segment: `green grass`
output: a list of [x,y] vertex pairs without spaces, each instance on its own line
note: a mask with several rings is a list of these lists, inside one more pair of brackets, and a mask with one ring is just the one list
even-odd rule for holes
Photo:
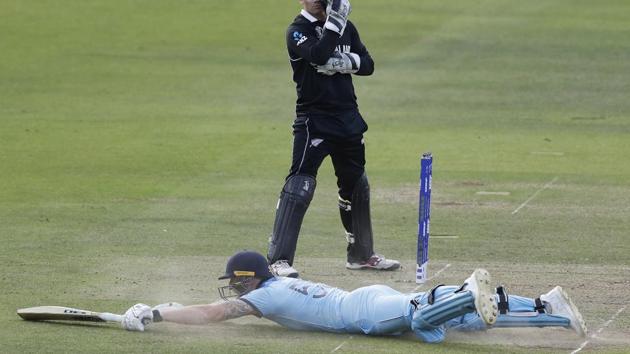
[[[246,319],[207,328],[156,326],[146,334],[128,333],[114,327],[26,323],[15,316],[16,308],[52,303],[120,313],[135,302],[210,302],[217,298],[215,289],[227,255],[246,247],[264,252],[274,218],[274,206],[289,164],[295,94],[284,43],[284,30],[299,9],[298,1],[8,1],[0,5],[0,130],[0,295],[0,340],[3,352],[329,352],[341,345],[337,352],[572,352],[584,341],[562,331],[493,332],[476,336],[453,336],[441,346],[425,345],[406,337],[401,339],[291,332],[264,320]],[[459,283],[473,267],[485,266],[512,291],[534,296],[558,283],[573,293],[591,329],[597,330],[629,303],[628,284],[630,165],[630,48],[626,1],[394,1],[356,0],[351,17],[376,62],[375,75],[354,80],[361,110],[370,127],[366,139],[377,250],[404,263],[403,271],[388,274],[354,273],[344,270],[345,244],[336,208],[336,188],[331,164],[326,160],[319,174],[318,189],[303,226],[296,263],[305,277],[350,289],[373,283],[385,283],[403,291],[413,290],[419,154],[429,150],[435,154],[432,234],[457,235],[458,239],[431,239],[431,271],[451,265],[431,283]],[[585,351],[624,352],[630,348],[627,309],[586,346]],[[551,181],[555,181],[514,214],[520,205]],[[502,191],[510,195],[479,195],[479,191]]]

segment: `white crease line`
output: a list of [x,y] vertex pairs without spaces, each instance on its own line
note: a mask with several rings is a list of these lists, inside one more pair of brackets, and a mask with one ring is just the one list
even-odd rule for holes
[[509,196],[510,194],[510,192],[502,191],[479,191],[475,193],[478,195],[494,195],[505,196]]
[[[451,264],[446,264],[444,267],[439,270],[432,276],[426,279],[426,282],[435,278],[441,273],[451,266]],[[412,292],[415,292],[423,286],[424,286],[424,284],[420,284],[413,289]]]
[[431,239],[458,239],[459,237],[460,236],[452,235],[450,236],[430,236]]
[[347,340],[343,342],[331,351],[330,353],[333,353],[337,351],[338,350],[350,340],[354,337],[350,336],[349,336],[348,340]]
[[605,328],[606,328],[615,320],[618,315],[626,309],[626,305],[620,309],[594,333],[589,337],[589,339],[582,343],[580,347],[570,353],[574,354],[579,352],[586,347],[589,343],[597,334],[601,334]]
[[532,200],[541,192],[544,190],[549,188],[552,184],[558,180],[558,176],[555,176],[550,182],[546,183],[543,187],[538,190],[510,214],[514,215],[515,214]]
[[542,151],[532,151],[531,154],[538,155],[545,155],[560,156],[564,156],[564,152],[560,152]]

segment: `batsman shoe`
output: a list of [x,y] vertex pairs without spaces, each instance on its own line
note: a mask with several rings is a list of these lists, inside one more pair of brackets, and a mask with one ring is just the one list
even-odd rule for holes
[[581,314],[566,292],[559,286],[557,286],[547,293],[540,296],[541,301],[549,305],[551,314],[561,316],[569,319],[571,328],[576,331],[579,336],[583,337],[586,335],[587,329],[583,318]]
[[357,263],[349,262],[346,263],[346,268],[353,270],[369,269],[382,270],[395,270],[400,268],[400,262],[396,260],[388,259],[380,255],[374,254],[366,261]]
[[297,270],[290,265],[286,260],[279,260],[269,266],[271,273],[275,276],[285,277],[298,278],[299,274]]
[[495,290],[491,285],[491,278],[489,273],[487,270],[479,268],[474,271],[470,277],[465,280],[465,285],[464,289],[469,291],[473,294],[476,311],[484,322],[488,325],[492,325],[496,322],[498,314],[498,307],[495,296]]

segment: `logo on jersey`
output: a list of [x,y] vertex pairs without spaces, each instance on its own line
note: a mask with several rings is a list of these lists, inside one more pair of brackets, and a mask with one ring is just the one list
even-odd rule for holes
[[294,33],[293,31],[293,40],[297,42],[297,46],[301,45],[304,42],[309,38],[299,32],[295,31]]
[[316,139],[311,139],[311,147],[318,147],[318,145],[320,145],[323,141],[323,139],[315,138]]
[[336,47],[336,51],[340,52],[341,53],[350,53],[351,51],[351,46],[349,45],[339,45],[337,46]]

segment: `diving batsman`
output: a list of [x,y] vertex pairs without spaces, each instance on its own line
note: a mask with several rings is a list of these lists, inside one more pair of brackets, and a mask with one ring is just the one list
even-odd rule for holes
[[240,251],[229,258],[224,274],[218,278],[229,280],[229,284],[218,289],[223,301],[202,305],[182,306],[171,303],[153,308],[144,304],[135,304],[124,315],[123,328],[132,331],[144,331],[147,325],[161,321],[192,325],[202,325],[250,315],[270,320],[290,329],[373,335],[401,335],[411,331],[420,341],[439,344],[450,330],[472,331],[482,331],[492,327],[562,327],[571,329],[581,336],[585,336],[587,330],[581,314],[563,289],[558,286],[534,299],[515,295],[508,295],[503,287],[493,288],[489,272],[478,268],[461,285],[447,286],[439,285],[427,292],[401,293],[385,285],[375,285],[359,288],[349,292],[341,289],[296,278],[273,276],[270,271],[268,261],[262,254],[251,251]]

